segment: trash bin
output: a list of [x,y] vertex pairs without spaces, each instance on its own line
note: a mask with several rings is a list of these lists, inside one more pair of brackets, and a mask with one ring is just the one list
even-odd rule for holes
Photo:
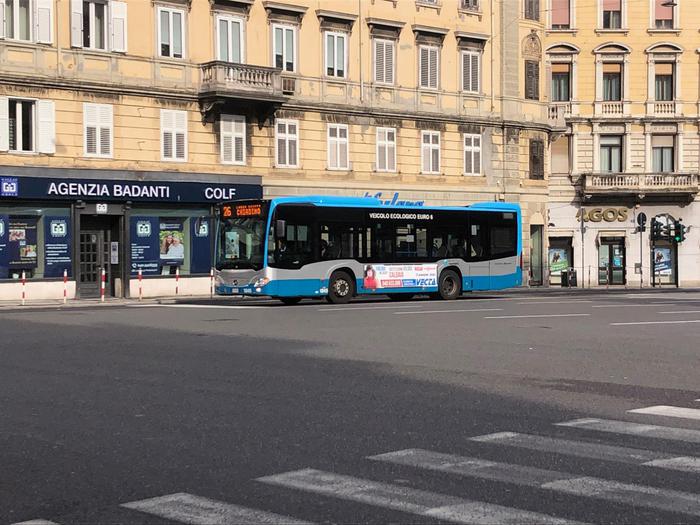
[[568,270],[563,269],[562,271],[561,269],[561,287],[568,287],[569,285],[569,274]]
[[577,272],[574,268],[570,268],[567,275],[568,277],[568,283],[569,287],[577,287]]

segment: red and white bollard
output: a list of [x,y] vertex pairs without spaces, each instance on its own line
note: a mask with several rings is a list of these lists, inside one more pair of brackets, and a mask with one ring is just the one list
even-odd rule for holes
[[105,294],[106,276],[106,272],[105,268],[102,268],[101,271],[100,295],[100,297],[101,302],[105,302]]
[[68,274],[67,269],[64,269],[63,276],[63,304],[67,304],[67,284]]
[[176,268],[175,279],[176,283],[175,290],[175,295],[177,296],[179,293],[179,280],[180,274],[179,267]]
[[143,296],[142,287],[142,282],[143,278],[142,269],[139,269],[138,272],[139,300],[140,301],[142,301]]
[[22,293],[22,303],[23,307],[25,305],[26,297],[26,274],[24,270],[23,270],[21,275]]
[[211,268],[210,271],[210,298],[213,298],[214,292],[214,268]]

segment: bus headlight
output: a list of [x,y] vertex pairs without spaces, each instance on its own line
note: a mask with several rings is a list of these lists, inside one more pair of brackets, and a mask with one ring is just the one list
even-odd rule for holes
[[252,285],[256,288],[260,288],[263,287],[269,283],[270,279],[266,277],[264,277],[255,281],[254,285]]

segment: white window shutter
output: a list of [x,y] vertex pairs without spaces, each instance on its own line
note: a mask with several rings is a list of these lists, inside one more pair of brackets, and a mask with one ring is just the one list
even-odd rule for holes
[[9,147],[9,99],[6,97],[0,97],[0,151],[8,151]]
[[175,111],[174,116],[175,145],[174,158],[177,160],[186,160],[187,156],[187,111]]
[[83,0],[71,0],[70,4],[71,12],[71,47],[83,47]]
[[35,0],[34,5],[35,11],[34,15],[35,25],[35,41],[39,43],[52,44],[53,12],[53,0]]
[[236,117],[234,124],[234,162],[241,164],[245,162],[245,121],[244,117]]
[[434,48],[429,48],[429,87],[437,89],[438,85],[438,77],[439,73],[438,68],[438,50]]
[[394,84],[394,42],[385,42],[385,70],[384,75],[385,79],[384,81],[388,84]]
[[474,169],[473,174],[481,174],[481,137],[475,137],[473,141],[474,145],[474,159],[473,164]]
[[113,106],[108,104],[98,105],[97,118],[97,123],[100,129],[99,138],[99,152],[100,156],[108,157],[112,156],[113,146]]
[[222,163],[233,163],[233,158],[234,141],[233,132],[233,121],[229,115],[221,115],[220,122],[221,160]]
[[172,131],[173,127],[173,112],[170,110],[161,110],[161,136],[162,158],[165,160],[173,160],[173,135]]
[[108,6],[110,14],[110,23],[111,45],[112,51],[121,52],[127,52],[127,3],[123,1],[110,1]]
[[5,4],[4,2],[0,2],[0,39],[4,38],[5,36]]
[[471,55],[471,91],[479,93],[480,91],[481,55],[482,54],[475,53]]
[[380,41],[375,41],[375,81],[380,82],[386,82],[385,75],[385,47],[384,42]]
[[420,47],[420,87],[429,87],[429,49],[425,47]]
[[55,116],[55,105],[53,101],[49,100],[39,100],[36,105],[38,126],[37,149],[39,153],[51,154],[55,153],[56,147]]
[[84,149],[86,155],[96,155],[97,153],[98,132],[97,117],[97,105],[85,103],[84,106]]

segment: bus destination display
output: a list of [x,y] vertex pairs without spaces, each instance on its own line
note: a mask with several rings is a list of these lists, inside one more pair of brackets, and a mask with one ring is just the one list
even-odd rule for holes
[[223,206],[222,211],[222,218],[243,217],[258,217],[262,216],[262,204],[258,203],[251,204],[241,204],[233,206]]

